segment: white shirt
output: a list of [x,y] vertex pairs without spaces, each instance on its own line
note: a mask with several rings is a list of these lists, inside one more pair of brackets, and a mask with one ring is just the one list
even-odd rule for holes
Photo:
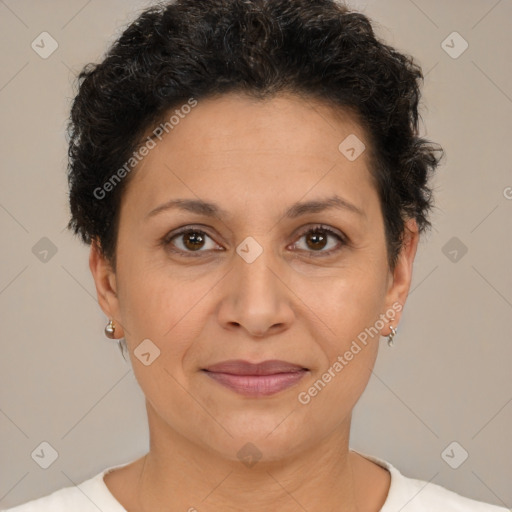
[[[356,452],[383,467],[391,473],[391,483],[385,503],[379,512],[509,512],[509,509],[469,499],[436,484],[403,476],[395,467],[388,462],[373,456]],[[110,492],[102,477],[108,472],[126,465],[129,463],[107,468],[92,478],[83,482],[76,487],[67,487],[56,491],[51,494],[4,511],[5,512],[99,512],[127,512]]]

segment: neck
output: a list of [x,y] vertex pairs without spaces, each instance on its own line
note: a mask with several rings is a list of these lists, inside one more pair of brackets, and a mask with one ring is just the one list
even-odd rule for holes
[[271,510],[286,512],[305,510],[309,512],[338,510],[357,512],[353,463],[348,447],[350,419],[319,442],[296,454],[277,460],[270,460],[264,457],[253,465],[226,458],[206,447],[198,446],[175,431],[171,431],[154,412],[148,410],[150,426],[150,450],[143,461],[137,492],[141,512],[167,510],[172,505],[173,510],[212,512],[227,512],[243,510],[249,512],[259,512]]

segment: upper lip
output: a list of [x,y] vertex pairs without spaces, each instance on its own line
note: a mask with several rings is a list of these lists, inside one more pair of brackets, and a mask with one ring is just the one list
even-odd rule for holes
[[236,375],[268,375],[282,373],[289,373],[308,369],[303,366],[280,360],[269,360],[258,363],[252,363],[242,360],[228,360],[204,368],[206,371],[218,373],[224,373]]

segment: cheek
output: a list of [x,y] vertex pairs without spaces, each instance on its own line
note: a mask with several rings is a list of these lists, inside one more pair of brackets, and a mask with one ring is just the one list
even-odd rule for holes
[[314,333],[315,342],[322,352],[321,365],[313,376],[299,391],[298,401],[308,419],[304,423],[319,429],[318,418],[322,418],[323,428],[331,429],[350,413],[368,384],[378,352],[380,340],[380,328],[379,315],[384,314],[385,280],[377,267],[367,267],[366,273],[352,269],[330,280],[326,286],[315,288],[315,304],[312,308],[322,320],[321,331]]
[[[167,418],[169,424],[179,424],[182,411],[189,408],[189,416],[199,423],[204,421],[200,410],[194,410],[188,393],[183,390],[188,387],[189,372],[193,369],[191,365],[186,363],[192,359],[195,364],[198,360],[190,357],[194,347],[194,340],[200,339],[202,326],[198,316],[206,314],[201,299],[208,291],[208,283],[197,282],[193,283],[182,282],[177,279],[163,279],[161,272],[137,272],[125,286],[120,301],[123,319],[128,328],[126,339],[135,376],[147,400],[152,404],[154,409]],[[150,353],[150,361],[146,366],[142,353]],[[145,340],[151,340],[150,344]]]
[[178,363],[183,360],[194,341],[200,337],[204,322],[204,316],[208,314],[204,308],[208,303],[208,295],[218,283],[217,274],[211,273],[195,279],[187,278],[187,272],[178,268],[173,270],[170,266],[154,266],[141,263],[137,265],[127,263],[117,271],[122,285],[119,299],[122,321],[126,328],[126,340],[132,351],[145,339],[150,339],[160,350],[160,362],[178,372],[182,369]]
[[316,316],[323,335],[319,337],[319,343],[323,343],[327,352],[332,357],[334,351],[341,350],[364,329],[375,324],[383,310],[385,303],[387,279],[386,268],[381,261],[374,261],[366,259],[346,266],[318,279],[295,278],[292,287],[299,297],[303,297],[307,307],[303,309],[303,314],[312,318]]

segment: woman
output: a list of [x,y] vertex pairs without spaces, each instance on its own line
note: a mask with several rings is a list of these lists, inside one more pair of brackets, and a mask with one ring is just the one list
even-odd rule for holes
[[471,500],[439,486],[408,478],[386,461],[348,449],[352,411],[367,384],[377,356],[380,335],[392,343],[408,293],[419,236],[429,227],[428,214],[432,204],[429,176],[438,165],[441,150],[417,134],[421,71],[414,61],[375,38],[368,18],[332,1],[274,0],[182,0],[146,10],[116,41],[101,64],[84,68],[71,114],[69,158],[71,229],[91,245],[90,262],[100,305],[108,318],[106,336],[125,342],[136,377],[145,395],[150,433],[150,451],[137,461],[109,468],[75,488],[67,488],[11,510],[18,511],[268,511],[499,511],[503,508]]

